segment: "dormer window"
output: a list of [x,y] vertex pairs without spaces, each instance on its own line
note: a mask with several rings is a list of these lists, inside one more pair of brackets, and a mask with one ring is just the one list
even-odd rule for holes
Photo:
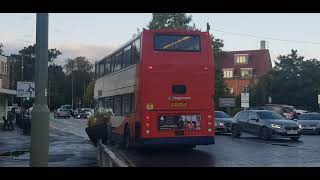
[[233,71],[235,71],[231,68],[227,69],[223,69],[222,72],[223,70],[223,77],[226,78],[233,78]]
[[249,55],[247,54],[236,54],[234,55],[235,59],[235,64],[248,64]]

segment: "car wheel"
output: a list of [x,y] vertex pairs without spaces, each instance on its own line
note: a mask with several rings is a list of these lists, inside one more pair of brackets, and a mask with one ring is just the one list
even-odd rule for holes
[[289,138],[293,141],[298,141],[300,137],[291,137]]
[[320,135],[320,128],[316,130],[317,135]]
[[237,125],[233,125],[231,129],[232,135],[235,137],[240,137],[241,135],[240,127]]
[[271,138],[271,134],[267,127],[262,127],[260,131],[259,135],[261,139],[262,140],[267,141],[265,140],[270,140]]
[[130,145],[130,131],[128,125],[126,125],[124,131],[122,143],[122,148],[125,149],[129,149]]

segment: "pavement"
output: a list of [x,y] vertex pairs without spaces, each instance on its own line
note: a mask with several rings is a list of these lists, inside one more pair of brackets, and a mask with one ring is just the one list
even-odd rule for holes
[[[49,158],[48,167],[97,167],[96,149],[89,140],[81,136],[52,127],[50,127],[49,138]],[[23,135],[22,130],[17,127],[16,126],[14,131],[0,131],[0,167],[29,167],[30,157],[30,136]],[[1,123],[0,127],[2,127]]]

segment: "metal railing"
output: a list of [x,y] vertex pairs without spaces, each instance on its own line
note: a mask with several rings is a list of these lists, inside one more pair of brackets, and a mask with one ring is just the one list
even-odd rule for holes
[[101,167],[129,167],[126,163],[122,161],[110,150],[102,143],[102,140],[99,140],[97,144],[97,158],[98,166]]

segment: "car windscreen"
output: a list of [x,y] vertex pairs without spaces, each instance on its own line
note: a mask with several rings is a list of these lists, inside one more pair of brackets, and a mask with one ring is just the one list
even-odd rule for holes
[[319,120],[320,122],[320,114],[316,113],[314,114],[301,114],[298,118],[298,120]]
[[265,111],[261,111],[257,112],[257,113],[260,119],[284,119],[281,115],[275,112]]
[[161,34],[156,34],[154,37],[154,49],[158,51],[200,51],[201,47],[200,46],[200,36],[196,35],[189,35]]
[[229,118],[231,117],[227,114],[223,112],[215,112],[215,118]]

